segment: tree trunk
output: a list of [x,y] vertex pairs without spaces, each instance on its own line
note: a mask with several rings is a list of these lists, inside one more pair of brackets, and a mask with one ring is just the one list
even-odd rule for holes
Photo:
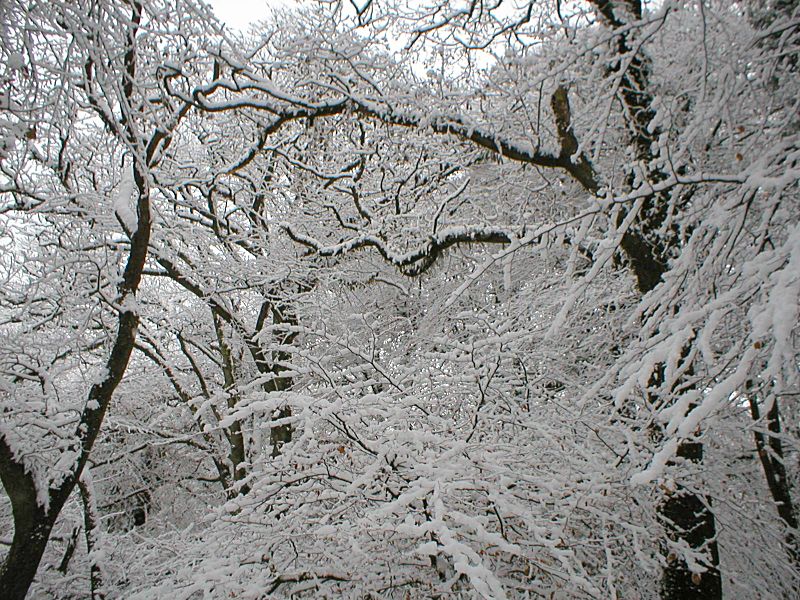
[[[689,569],[685,560],[673,553],[667,551],[667,564],[662,574],[661,589],[661,600],[713,600],[722,598],[721,576],[719,570],[719,556],[714,515],[710,510],[710,498],[704,499],[697,493],[679,485],[676,490],[668,495],[659,508],[659,514],[663,521],[671,540],[686,543],[692,550],[709,553],[710,565],[705,573],[694,573]],[[688,441],[680,444],[677,453],[678,457],[693,463],[701,463],[703,456],[703,446],[700,442]]]
[[53,520],[49,519],[37,501],[37,493],[33,479],[26,471],[24,464],[15,458],[4,438],[0,438],[0,477],[11,502],[14,524],[14,534],[8,554],[0,567],[0,596],[6,600],[23,600],[37,571],[53,525]]
[[[240,421],[235,419],[226,430],[226,435],[229,441],[229,462],[234,484],[240,486],[232,491],[246,495],[249,491],[249,485],[241,483],[247,475],[248,471],[245,465],[247,455],[244,437]],[[235,411],[240,398],[236,390],[236,370],[232,352],[226,340],[222,325],[221,318],[212,310],[212,318],[221,355],[224,384],[227,395],[228,410]]]
[[55,520],[36,508],[27,515],[19,518],[15,510],[15,532],[10,550],[0,570],[0,589],[3,600],[24,600],[37,571],[47,544]]
[[75,525],[68,539],[67,546],[61,561],[57,569],[60,572],[65,575],[69,569],[69,565],[74,554],[81,529],[81,525]]
[[84,520],[85,536],[90,565],[90,587],[92,600],[104,600],[105,596],[102,590],[102,571],[93,554],[96,547],[100,532],[99,516],[95,499],[93,483],[90,470],[86,468],[78,483],[84,510]]
[[[288,362],[291,358],[290,354],[284,351],[276,351],[271,354],[273,359],[268,363],[264,360],[260,361],[263,366],[258,369],[264,374],[268,373],[274,376],[264,385],[264,389],[267,393],[284,391],[290,388],[292,384],[292,379],[281,375],[288,369],[281,362]],[[276,300],[264,305],[271,310],[273,326],[286,325],[293,327],[298,325],[297,318],[288,301],[280,301]],[[281,448],[292,440],[293,428],[291,424],[272,425],[270,432],[270,442],[272,446],[272,457],[275,458],[281,454]],[[280,345],[291,345],[298,335],[290,329],[282,333],[277,333]],[[292,415],[291,407],[285,405],[276,410],[273,416],[273,421],[288,418]]]
[[[786,471],[782,443],[780,437],[781,431],[779,403],[777,398],[772,398],[772,403],[765,418],[768,434],[758,430],[754,431],[756,447],[770,493],[777,509],[778,514],[786,527],[786,531],[784,539],[789,558],[796,567],[800,559],[796,535],[798,524],[791,493],[790,483]],[[757,397],[748,393],[752,419],[757,422],[762,420],[761,412]],[[751,381],[746,386],[751,388]]]
[[[661,583],[661,600],[717,600],[722,598],[722,589],[714,514],[710,511],[710,500],[681,485],[658,503],[657,510],[671,540],[682,543],[697,551],[706,552],[710,563],[705,574],[692,573],[682,558],[668,551]],[[642,19],[642,8],[640,0],[591,0],[605,24],[619,32],[616,38],[616,52],[620,60],[607,73],[619,80],[619,98],[625,109],[631,141],[637,160],[647,165],[654,165],[658,157],[653,149],[660,133],[658,127],[652,128],[655,117],[650,89],[648,60],[634,49],[638,46],[628,38],[633,33],[628,24]],[[661,192],[646,197],[634,225],[622,235],[621,246],[643,296],[660,284],[667,269],[669,251],[680,246],[679,238],[671,228],[663,229],[670,203],[669,193]],[[702,463],[703,447],[699,441],[685,440],[679,443],[677,457],[693,463]],[[668,176],[657,166],[648,168],[647,176],[652,184],[665,180]],[[660,372],[664,365],[657,365],[653,374],[655,387],[659,387],[663,380]],[[633,189],[635,178],[631,171],[628,180]],[[619,224],[624,220],[624,211],[620,210]],[[621,57],[630,57],[626,62]]]

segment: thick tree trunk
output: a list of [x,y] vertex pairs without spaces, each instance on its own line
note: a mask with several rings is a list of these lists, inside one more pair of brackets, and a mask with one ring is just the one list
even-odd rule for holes
[[[40,563],[52,529],[55,519],[50,516],[40,504],[35,483],[22,460],[16,457],[4,437],[0,436],[0,478],[11,502],[14,525],[14,533],[11,546],[0,568],[0,598],[7,600],[23,600],[34,578]],[[50,506],[50,514],[56,511],[61,508]]]
[[[722,598],[722,589],[715,521],[708,499],[684,486],[680,486],[659,503],[657,509],[669,538],[705,554],[708,559],[708,570],[703,574],[691,572],[684,559],[668,551],[661,584],[661,600],[717,600]],[[642,18],[642,8],[640,0],[591,0],[604,22],[611,28],[619,31],[616,40],[616,52],[620,60],[609,69],[609,75],[619,80],[619,98],[625,109],[631,143],[638,161],[650,166],[657,162],[653,147],[660,134],[659,129],[650,127],[655,118],[652,95],[650,91],[648,61],[634,50],[636,46],[628,37],[633,34],[627,25]],[[670,200],[668,193],[652,194],[644,201],[636,222],[622,237],[621,247],[636,279],[639,291],[645,296],[662,282],[669,252],[680,245],[676,232],[662,228],[667,219]],[[703,462],[703,447],[699,441],[685,440],[678,445],[677,457],[693,463]],[[651,167],[647,175],[652,184],[663,180],[668,176],[657,167]],[[658,367],[653,375],[657,388],[662,382]],[[628,183],[633,187],[635,178],[631,172]],[[620,224],[625,215],[620,211]]]
[[[714,514],[710,510],[710,499],[704,499],[697,493],[678,485],[676,490],[668,495],[659,508],[659,513],[664,522],[669,538],[676,542],[684,542],[693,550],[706,553],[709,558],[708,570],[704,573],[693,573],[682,558],[670,552],[666,552],[667,564],[663,572],[661,586],[661,599],[666,600],[712,600],[722,598],[722,591]],[[698,442],[685,442],[679,445],[677,456],[693,463],[701,463],[703,456],[703,445]]]
[[15,530],[11,548],[0,570],[0,588],[3,600],[24,600],[37,571],[55,521],[39,510],[34,510],[29,514],[19,520],[15,512]]

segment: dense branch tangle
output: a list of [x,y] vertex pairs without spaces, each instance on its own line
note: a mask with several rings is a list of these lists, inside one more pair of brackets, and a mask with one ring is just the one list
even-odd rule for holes
[[[155,40],[148,70],[130,71],[130,30],[125,33],[119,71],[103,74],[111,58],[93,54],[79,76],[84,103],[118,143],[106,171],[80,174],[111,146],[61,130],[54,155],[31,171],[54,168],[57,195],[34,186],[13,209],[55,206],[50,228],[68,220],[78,241],[69,247],[54,234],[49,243],[65,255],[49,280],[69,271],[68,249],[109,255],[86,259],[98,275],[70,275],[60,297],[42,297],[42,309],[24,307],[38,292],[3,297],[17,324],[54,329],[14,340],[0,384],[46,406],[49,354],[35,355],[54,336],[85,337],[83,373],[108,362],[101,352],[126,313],[142,320],[134,346],[144,358],[119,388],[119,410],[147,410],[159,430],[117,421],[104,442],[124,448],[94,462],[96,475],[149,446],[134,435],[157,436],[184,454],[164,468],[187,471],[167,475],[196,530],[181,530],[171,515],[157,514],[115,550],[115,563],[132,565],[124,580],[92,563],[92,594],[116,587],[122,595],[241,596],[257,588],[277,595],[622,597],[655,594],[661,570],[663,598],[720,596],[713,513],[738,525],[719,529],[720,547],[737,575],[758,564],[749,577],[724,579],[737,592],[791,587],[797,521],[791,502],[794,412],[783,420],[796,379],[795,310],[800,247],[792,237],[797,145],[787,114],[746,105],[735,90],[756,89],[760,65],[789,49],[790,22],[770,30],[771,55],[744,50],[726,28],[744,21],[721,2],[712,20],[697,12],[715,3],[665,3],[656,15],[644,15],[639,1],[593,1],[570,16],[567,3],[530,2],[508,17],[498,2],[432,0],[386,16],[379,0],[354,5],[355,34],[335,2],[272,28],[241,57],[236,53],[248,43],[219,36],[198,45],[216,48],[205,64],[190,48],[175,61],[162,61],[160,37],[134,36],[137,44]],[[119,197],[104,211],[106,191],[149,186],[154,228],[135,303],[119,301],[119,291],[134,280],[125,271],[125,252],[142,249],[139,224]],[[13,505],[33,505],[39,483],[28,477],[12,431],[3,429],[0,465]],[[100,515],[84,503],[89,546],[102,544],[104,512],[152,486],[136,484],[129,494],[101,488]],[[673,51],[685,28],[707,35],[709,59]],[[76,335],[66,317],[72,295],[100,303]],[[389,58],[380,35],[402,29],[418,59]],[[46,441],[57,438],[56,419],[34,407],[26,430],[43,424]],[[742,87],[721,80],[713,58],[730,53]],[[478,79],[465,54],[494,51],[490,68]],[[94,88],[107,82],[128,101],[110,102]],[[747,142],[764,161],[742,169]],[[696,124],[721,111],[736,116],[709,123],[710,134]],[[758,382],[758,394],[739,395],[748,378]],[[82,45],[108,42],[95,27]],[[212,81],[196,76],[194,59],[207,67]],[[43,153],[33,131],[25,153]],[[57,453],[35,449],[38,466]],[[60,427],[75,430],[80,409]],[[65,401],[54,414],[65,415],[77,404]],[[759,510],[772,494],[778,510]],[[759,459],[769,479],[759,489]],[[120,338],[129,352],[132,330]],[[159,468],[148,458],[140,471]],[[777,80],[781,92],[797,87]]]
[[[485,149],[510,161],[565,172],[586,191],[594,195],[603,195],[601,179],[581,146],[573,126],[568,91],[565,86],[558,86],[552,95],[550,105],[555,121],[559,153],[549,153],[494,133],[460,115],[442,114],[423,115],[412,110],[398,108],[393,102],[354,93],[349,84],[334,79],[333,85],[320,85],[328,99],[311,101],[283,91],[272,81],[237,69],[231,79],[194,92],[192,101],[207,110],[224,111],[233,108],[246,108],[274,115],[262,131],[269,136],[290,122],[351,114],[392,126],[433,131]],[[628,25],[642,19],[641,4],[636,0],[617,4],[598,0],[594,4],[605,25],[620,33],[612,33],[614,48],[606,76],[617,86],[636,161],[646,166],[645,181],[637,183],[637,174],[631,169],[626,181],[630,192],[660,184],[674,176],[655,164],[659,157],[653,149],[661,133],[654,125],[655,117],[647,60],[635,46],[634,32]],[[678,251],[676,232],[659,233],[668,217],[672,188],[662,188],[661,192],[645,192],[641,200],[632,207],[635,213],[627,217],[628,207],[622,206],[618,213],[616,226],[622,229],[619,244],[636,279],[639,292],[646,295],[662,282],[669,256]],[[336,244],[325,244],[286,225],[285,229],[292,240],[305,246],[318,255],[332,257],[363,248],[374,248],[384,259],[407,275],[418,275],[427,271],[447,248],[467,243],[515,244],[525,236],[489,226],[445,229],[432,235],[415,249],[404,252],[393,251],[380,233],[369,232],[346,239]],[[692,594],[716,598],[721,594],[713,519],[703,501],[686,490],[666,500],[664,510],[667,525],[678,539],[685,538],[692,548],[701,550],[710,543],[710,572],[701,578],[693,577],[686,565],[672,564],[665,569],[665,598]],[[686,440],[678,454],[695,462],[702,459],[702,445]],[[213,102],[213,95],[220,92],[229,97],[223,102]],[[658,367],[651,384],[655,389],[661,385]]]
[[[195,89],[191,97],[179,95],[182,99],[210,112],[223,112],[245,108],[270,116],[259,131],[262,140],[294,122],[312,122],[316,119],[345,115],[376,121],[386,125],[432,132],[462,140],[469,146],[481,148],[516,163],[565,172],[586,191],[599,197],[606,206],[613,205],[585,152],[579,152],[579,143],[572,125],[568,89],[563,86],[557,87],[550,101],[557,129],[559,153],[551,153],[493,132],[485,126],[455,114],[424,115],[411,109],[401,109],[383,98],[373,99],[356,93],[345,85],[319,85],[332,98],[319,101],[311,101],[283,90],[274,82],[236,66],[231,79],[221,79],[202,88]],[[290,237],[328,256],[365,247],[374,247],[388,261],[403,269],[406,274],[416,275],[428,270],[442,250],[461,243],[511,243],[510,232],[490,231],[486,228],[476,227],[468,231],[434,235],[415,251],[402,253],[392,252],[378,236],[367,233],[332,247],[291,229]],[[660,280],[665,268],[663,252],[639,231],[656,229],[666,216],[666,207],[653,196],[643,204],[641,225],[625,230],[620,244],[629,261],[641,291],[650,291]],[[636,146],[639,159],[648,160],[650,141],[658,135],[646,133],[647,123],[654,116],[649,106],[650,98],[645,91],[629,91],[633,86],[646,85],[646,81],[631,82],[643,77],[643,64],[637,59],[622,75],[622,94],[630,114],[635,114]],[[658,172],[645,186],[657,184],[669,177]],[[623,42],[619,52],[629,52]],[[221,100],[215,100],[215,94],[223,95]],[[659,194],[662,201],[668,189]],[[644,224],[655,217],[656,222]]]

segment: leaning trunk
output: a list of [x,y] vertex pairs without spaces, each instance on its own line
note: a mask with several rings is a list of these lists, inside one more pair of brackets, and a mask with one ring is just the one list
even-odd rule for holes
[[50,517],[37,502],[36,491],[32,480],[19,463],[10,464],[8,460],[13,458],[6,452],[6,448],[3,444],[0,448],[0,457],[2,480],[11,501],[14,524],[14,535],[10,549],[0,568],[0,595],[6,600],[23,600],[35,576],[50,535],[55,519]]
[[[147,156],[133,162],[133,177],[136,193],[136,230],[126,232],[130,240],[130,250],[117,290],[116,303],[120,308],[113,344],[104,366],[102,379],[91,387],[75,433],[79,451],[70,471],[57,486],[38,491],[34,477],[20,455],[10,445],[5,435],[0,430],[0,478],[12,504],[15,531],[11,547],[0,569],[0,597],[6,600],[23,600],[33,581],[47,544],[50,533],[62,509],[85,468],[113,395],[126,370],[135,344],[139,318],[133,300],[139,287],[148,251],[151,231],[150,192],[146,170],[159,143],[154,143],[148,150]],[[142,15],[142,5],[134,1],[131,5],[131,14],[127,29],[127,50],[124,56],[123,100],[129,108],[134,104],[133,83],[136,79],[136,38]],[[126,145],[135,148],[140,144],[131,127],[125,126]],[[160,140],[164,135],[158,132],[151,139]],[[43,508],[43,498],[48,500]]]
[[29,588],[33,581],[48,541],[54,522],[52,518],[40,513],[35,516],[36,522],[27,528],[15,518],[15,532],[10,550],[0,570],[0,587],[3,591],[3,599],[8,600],[24,600]]

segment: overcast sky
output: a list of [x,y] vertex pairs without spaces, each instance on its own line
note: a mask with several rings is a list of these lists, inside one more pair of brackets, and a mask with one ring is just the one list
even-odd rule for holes
[[264,18],[270,6],[284,6],[296,4],[296,0],[205,0],[214,10],[218,18],[226,23],[230,26],[240,29],[246,29],[249,24]]

